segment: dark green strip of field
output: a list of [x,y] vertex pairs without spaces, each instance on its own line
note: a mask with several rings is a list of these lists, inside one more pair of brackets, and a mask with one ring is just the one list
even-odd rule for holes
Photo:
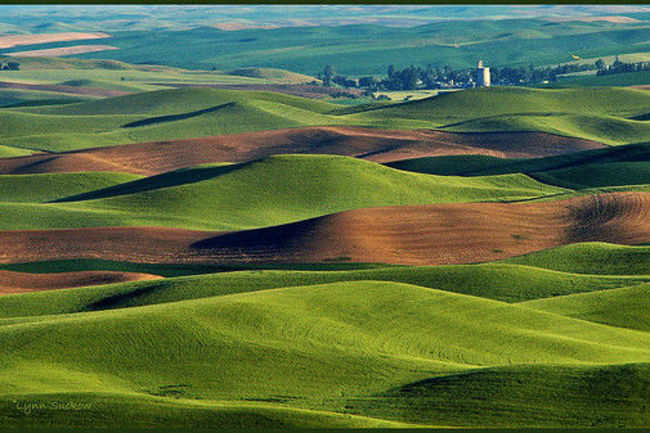
[[470,155],[431,157],[404,160],[386,164],[393,168],[427,174],[465,176],[480,176],[519,173],[524,173],[544,183],[571,189],[580,189],[601,187],[650,184],[650,143],[640,143],[611,148],[586,151],[544,158],[526,159],[505,159],[482,155]]

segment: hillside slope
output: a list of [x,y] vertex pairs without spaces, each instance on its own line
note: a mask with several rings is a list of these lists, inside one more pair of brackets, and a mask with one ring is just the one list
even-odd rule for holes
[[[97,395],[110,393],[112,402],[128,405],[128,397],[177,396],[191,400],[230,401],[267,400],[285,402],[294,407],[314,409],[338,409],[343,401],[370,397],[411,383],[437,377],[441,380],[480,366],[527,363],[537,373],[539,363],[562,363],[572,370],[587,362],[623,364],[634,362],[648,363],[650,340],[646,333],[610,327],[497,302],[398,283],[356,282],[272,290],[135,308],[0,322],[0,336],[6,355],[7,367],[0,376],[0,382],[13,390],[10,395],[51,397],[61,392]],[[511,424],[558,425],[571,413],[575,399],[554,399],[555,415],[543,421],[526,410],[507,417]],[[630,425],[643,425],[648,418],[629,410],[624,417],[613,403],[601,402],[603,414],[614,413]],[[620,399],[644,399],[643,386],[631,395],[601,383],[602,387]],[[467,409],[460,405],[447,424],[467,424]],[[594,422],[596,414],[588,412],[573,420],[573,425]],[[20,416],[12,422],[43,423],[39,416]],[[84,411],[56,419],[60,423],[74,423]],[[591,398],[585,387],[573,390],[583,398]],[[65,382],[52,386],[52,377],[66,377]],[[643,384],[647,377],[641,365],[637,375]],[[132,416],[122,410],[122,423],[130,422]],[[354,412],[362,414],[373,410],[356,407]],[[63,344],[67,350],[53,350],[53,344]],[[457,389],[449,398],[463,398]],[[482,392],[494,389],[483,383]],[[30,371],[28,377],[15,372]]]
[[450,202],[524,199],[560,193],[566,190],[546,185],[520,174],[478,178],[443,177],[404,172],[363,160],[340,156],[304,155],[282,155],[237,165],[211,165],[167,173],[60,200],[56,203],[44,205],[1,204],[3,210],[7,215],[24,214],[24,218],[6,220],[1,229],[61,228],[127,225],[169,226],[196,229],[227,230],[268,226],[292,222],[351,209],[379,206]]

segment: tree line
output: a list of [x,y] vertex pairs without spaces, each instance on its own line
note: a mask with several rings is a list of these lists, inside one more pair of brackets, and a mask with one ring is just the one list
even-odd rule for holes
[[597,75],[605,75],[629,72],[633,72],[650,71],[650,62],[640,62],[626,63],[619,60],[617,55],[615,59],[611,65],[607,65],[600,59],[596,62],[598,71],[597,70]]
[[[442,67],[430,65],[423,67],[412,65],[399,70],[393,65],[388,65],[386,69],[386,75],[381,77],[371,76],[363,76],[355,79],[337,73],[334,65],[327,65],[318,77],[322,80],[324,86],[352,87],[365,89],[369,92],[388,90],[437,89],[448,87],[473,87],[476,82],[476,68],[452,69],[448,64]],[[650,63],[641,62],[632,64],[620,62],[618,56],[612,65],[607,65],[601,58],[593,63],[570,63],[554,66],[536,67],[532,64],[527,66],[511,67],[490,67],[492,85],[530,85],[556,81],[558,77],[564,74],[596,70],[598,75],[622,72],[645,70],[650,70]]]

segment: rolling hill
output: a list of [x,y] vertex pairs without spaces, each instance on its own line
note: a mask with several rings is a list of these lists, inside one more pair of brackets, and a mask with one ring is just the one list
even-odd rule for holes
[[[377,101],[365,90],[318,84],[327,64],[349,79],[384,75],[387,66],[474,67],[479,59],[494,67],[534,68],[619,55],[643,60],[650,51],[647,15],[621,15],[631,7],[417,7],[413,6],[251,7],[158,6],[52,7],[6,6],[0,25],[0,65],[17,59],[21,69],[0,72],[0,430],[80,429],[283,430],[294,428],[644,428],[650,426],[650,158],[650,92],[642,87],[644,74],[563,78],[549,88],[499,87],[444,90],[417,100]],[[69,58],[15,58],[12,53],[54,50],[71,53],[79,43],[118,48]],[[102,30],[101,39],[79,42],[80,34]]]
[[[520,428],[578,425],[584,428],[596,428],[615,424],[618,428],[647,425],[644,402],[646,395],[648,363],[639,364],[583,366],[578,367],[556,366],[527,366],[498,367],[427,379],[399,387],[365,398],[349,399],[344,405],[355,409],[351,413],[361,412],[369,414],[390,414],[389,419],[435,421],[439,423],[480,426],[486,424],[510,428],[514,425]],[[461,419],[458,415],[459,411],[466,416]]]
[[[137,26],[131,31],[116,32],[110,40],[84,41],[84,44],[110,44],[120,49],[108,52],[80,54],[76,58],[114,59],[135,63],[164,64],[195,69],[207,69],[213,67],[224,70],[247,67],[268,67],[285,69],[312,75],[320,73],[327,64],[334,65],[338,72],[348,75],[384,74],[389,63],[400,67],[433,64],[439,67],[467,68],[475,66],[477,59],[482,59],[491,65],[510,66],[547,65],[570,61],[569,52],[587,58],[644,51],[647,43],[645,23],[580,22],[576,21],[557,23],[542,19],[458,20],[440,21],[439,11],[433,18],[436,22],[418,26],[422,21],[416,18],[407,19],[409,25],[397,27],[363,23],[341,26],[298,26],[294,23],[287,27],[271,29],[245,29],[237,31],[225,31],[209,26],[164,30],[157,27],[155,33]],[[50,44],[18,47],[12,51],[70,46],[77,42],[59,42]],[[193,46],[191,53],[180,47]],[[166,19],[165,28],[171,24]]]
[[0,140],[0,144],[46,151],[64,151],[148,141],[157,141],[310,126],[362,126],[387,129],[441,128],[449,132],[542,132],[585,139],[614,145],[646,141],[650,128],[645,121],[629,119],[647,113],[650,94],[642,90],[614,88],[546,90],[518,88],[493,88],[454,92],[426,99],[399,104],[366,107],[352,112],[342,111],[334,104],[271,92],[229,90],[186,87],[172,90],[161,90],[79,103],[50,106],[28,107],[0,110],[5,136]]
[[40,274],[0,271],[0,294],[13,294],[65,288],[91,286],[114,283],[119,282],[154,279],[159,277],[155,275],[138,273],[103,271],[88,271],[72,273]]
[[[104,281],[91,281],[88,274],[100,275],[105,264],[94,263],[93,271],[62,272],[65,268],[49,268],[49,273],[8,272],[7,281],[13,274],[35,287],[37,282],[43,283],[42,288],[61,287],[61,281],[88,281],[87,287],[70,290],[47,291],[26,296],[0,296],[0,319],[49,315],[125,308],[289,287],[346,282],[352,284],[356,281],[379,281],[411,284],[423,287],[502,301],[510,303],[544,299],[555,300],[567,295],[586,293],[604,293],[650,281],[649,275],[609,276],[579,275],[524,266],[495,263],[475,265],[459,265],[428,267],[392,267],[385,265],[372,269],[336,270],[336,263],[314,266],[317,270],[279,270],[267,265],[240,271],[201,275],[188,275],[152,281],[122,283],[99,287],[91,287]],[[147,275],[175,271],[174,265],[131,264],[128,268],[124,265],[110,275]],[[46,271],[45,267],[52,263],[2,265],[1,269]],[[202,270],[198,264],[184,269],[198,271]],[[69,261],[68,266],[72,271],[72,266],[81,261]]]
[[77,173],[55,173],[20,175],[0,175],[0,202],[45,202],[63,198],[74,192],[79,193],[87,192],[105,188],[123,183],[140,179],[140,176],[116,172],[81,172]]
[[[57,425],[72,425],[84,415],[103,426],[105,422],[132,423],[133,398],[143,398],[145,421],[156,402],[165,400],[162,396],[179,396],[181,405],[186,399],[204,400],[207,409],[216,404],[233,404],[237,401],[269,401],[270,411],[289,402],[293,407],[317,410],[338,409],[342,403],[380,395],[406,384],[430,379],[453,380],[458,374],[489,365],[530,364],[523,369],[538,375],[546,371],[541,362],[563,363],[570,372],[585,369],[584,363],[613,363],[611,373],[601,377],[600,388],[629,404],[644,396],[640,388],[631,395],[603,380],[606,376],[612,380],[632,368],[616,364],[647,363],[649,338],[645,333],[606,326],[493,301],[397,283],[359,282],[288,288],[124,309],[0,322],[0,337],[6,350],[8,367],[0,377],[0,382],[14,390],[3,397],[54,399],[63,391],[77,395],[82,392],[115,407],[108,418],[96,420],[91,409],[51,419]],[[511,424],[558,425],[579,406],[574,399],[552,399],[556,415],[543,421],[528,410],[506,416]],[[648,419],[636,411],[617,412],[618,404],[603,400],[600,412],[631,425],[643,425]],[[455,411],[448,411],[447,425],[467,424],[467,409],[460,403]],[[585,411],[571,421],[577,425],[612,422]],[[13,422],[39,425],[45,420],[37,413],[28,417],[17,412]],[[573,389],[556,369],[559,381],[586,399],[588,383]],[[473,389],[482,394],[496,391],[489,379]],[[646,383],[645,367],[640,364],[630,377]],[[373,409],[353,404],[354,414],[372,413]],[[387,418],[408,418],[408,413],[386,413]],[[66,382],[43,387],[57,377],[66,377]],[[459,388],[451,391],[450,400],[462,399]],[[53,349],[53,341],[66,347],[65,351]],[[531,392],[535,387],[512,385]],[[31,372],[26,376],[13,373],[18,370]],[[485,404],[492,410],[499,401]]]
[[[181,140],[129,144],[53,154],[38,154],[24,158],[0,159],[0,174],[17,174],[86,171],[120,171],[148,175],[152,175],[205,163],[224,162],[243,162],[279,154],[294,153],[321,154],[338,154],[382,162],[427,155],[483,154],[504,157],[530,157],[562,154],[603,147],[605,145],[584,140],[541,133],[516,133],[457,134],[437,131],[401,131],[339,126],[279,129],[249,133],[224,135]],[[24,149],[8,148],[17,155],[32,153]]]
[[650,94],[639,89],[608,88],[563,89],[559,90],[504,87],[495,87],[486,89],[472,89],[461,92],[453,92],[426,99],[386,107],[347,116],[353,118],[377,122],[394,122],[398,119],[407,119],[415,127],[417,121],[429,121],[442,130],[454,132],[537,131],[594,140],[613,145],[645,141],[649,134],[647,123],[628,119],[646,112]]
[[616,245],[599,242],[590,242],[569,245],[506,260],[509,262],[562,271],[566,270],[579,273],[612,275],[621,274],[650,274],[650,247],[644,246],[632,246]]
[[637,286],[599,291],[587,294],[580,294],[564,296],[551,299],[544,299],[523,303],[523,305],[537,310],[551,312],[594,322],[631,329],[650,331],[650,321],[647,314],[650,300],[649,293],[650,287],[646,284]]
[[[557,81],[549,85],[554,88],[563,88],[588,87],[597,86],[601,87],[606,86],[637,86],[650,84],[650,72],[645,71],[633,72],[621,73],[598,76],[594,75],[582,76],[572,76],[562,77]],[[636,59],[628,61],[633,63]],[[644,60],[636,60],[639,61],[646,61]]]
[[460,175],[464,176],[491,175],[511,173],[525,173],[545,183],[572,189],[580,189],[610,186],[639,185],[650,183],[649,160],[650,162],[650,144],[642,143],[611,148],[571,153],[551,157],[531,159],[508,159],[492,157],[487,155],[467,155],[417,158],[387,163],[391,167],[416,172],[443,175]]
[[[277,226],[224,233],[165,228],[125,227],[54,230],[14,230],[1,232],[0,255],[6,263],[85,258],[152,263],[221,263],[225,264],[260,263],[368,262],[430,265],[468,263],[497,260],[573,243],[594,241],[633,244],[648,243],[650,239],[648,192],[620,192],[544,202],[506,203],[456,203],[357,209]],[[46,204],[3,204],[2,209],[31,216],[29,223],[43,225],[38,215],[47,215],[45,223],[107,224],[125,216],[117,211],[98,213],[67,207],[77,203]],[[566,272],[583,272],[591,266],[597,268],[599,261],[615,247],[604,249],[605,255],[586,254],[585,265],[578,264],[574,269],[571,256],[562,264],[562,254],[543,252],[513,259],[517,263],[541,267],[555,267]],[[636,261],[616,262],[590,273],[631,274],[635,262],[640,274],[648,274],[642,246],[637,255],[634,248],[620,250],[631,253]],[[135,217],[128,216],[124,223],[140,222]],[[79,216],[78,221],[70,221],[70,215]]]
[[[566,190],[542,184],[520,174],[470,179],[416,174],[388,168],[376,163],[340,156],[304,155],[282,155],[237,165],[211,165],[167,173],[64,199],[52,204],[0,204],[6,215],[25,214],[21,219],[9,219],[2,229],[23,229],[89,227],[101,225],[151,225],[218,230],[252,228],[286,223],[356,208],[397,205],[468,201],[512,200],[564,192]],[[204,197],[215,197],[208,202]]]

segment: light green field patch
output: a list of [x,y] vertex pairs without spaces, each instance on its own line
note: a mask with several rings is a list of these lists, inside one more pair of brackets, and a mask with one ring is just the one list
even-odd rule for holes
[[650,331],[650,289],[650,285],[644,284],[637,286],[606,290],[589,293],[568,295],[550,299],[544,299],[526,302],[519,304],[533,309],[555,313],[570,317],[631,329],[635,329],[643,331]]
[[10,146],[0,145],[0,158],[6,158],[24,156],[33,154],[34,152],[28,149],[24,149]]
[[650,275],[650,246],[630,246],[611,244],[599,242],[588,242],[572,244],[545,250],[504,260],[504,262],[538,267],[556,270],[590,274],[611,275]]
[[131,174],[112,172],[81,172],[77,173],[58,173],[15,175],[0,175],[0,202],[47,202],[68,196],[71,192],[82,193],[112,186],[142,178],[141,176]]

